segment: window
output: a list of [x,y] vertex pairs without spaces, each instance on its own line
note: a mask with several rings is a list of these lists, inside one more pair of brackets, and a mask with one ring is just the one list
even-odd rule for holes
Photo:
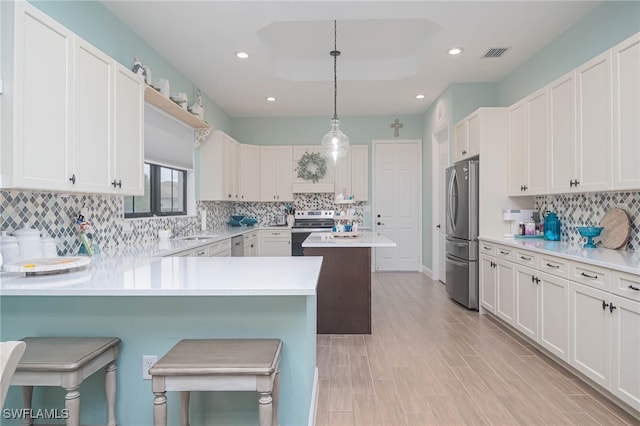
[[125,218],[179,215],[186,215],[187,181],[186,176],[187,172],[183,170],[153,164],[145,163],[144,170],[145,192],[143,196],[126,196],[124,202],[124,206]]

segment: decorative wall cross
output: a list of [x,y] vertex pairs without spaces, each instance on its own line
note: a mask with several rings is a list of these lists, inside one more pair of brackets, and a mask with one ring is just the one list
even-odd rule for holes
[[393,128],[394,128],[394,137],[398,137],[399,135],[399,129],[403,127],[403,125],[404,124],[400,123],[400,120],[396,118],[393,123],[391,123],[390,127]]

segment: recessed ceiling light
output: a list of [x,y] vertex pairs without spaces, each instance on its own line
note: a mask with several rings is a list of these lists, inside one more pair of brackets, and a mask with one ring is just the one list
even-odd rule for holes
[[417,99],[423,99],[425,96],[426,95],[420,94],[419,94],[414,97]]
[[250,55],[246,52],[241,51],[236,53],[236,56],[241,59],[247,59],[249,56]]
[[451,55],[456,55],[460,54],[463,50],[462,48],[456,47],[458,48],[454,48],[450,49],[448,53]]
[[267,97],[266,96],[266,101],[271,102],[275,102],[276,100],[276,98],[271,96]]

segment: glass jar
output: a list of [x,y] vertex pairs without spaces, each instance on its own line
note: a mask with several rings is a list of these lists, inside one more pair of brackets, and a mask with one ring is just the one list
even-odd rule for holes
[[561,224],[556,214],[552,212],[548,212],[545,218],[544,225],[544,239],[552,241],[559,241],[561,234]]

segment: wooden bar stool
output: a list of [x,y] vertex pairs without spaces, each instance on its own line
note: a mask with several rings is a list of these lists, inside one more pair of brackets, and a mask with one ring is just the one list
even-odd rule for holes
[[189,426],[189,391],[257,391],[259,395],[259,426],[278,426],[277,412],[279,391],[279,365],[282,343],[280,339],[187,339],[179,342],[148,370],[152,378],[152,389],[155,396],[153,416],[155,426],[166,426],[167,422],[166,391],[181,391],[181,426]]
[[[104,367],[105,373],[105,384],[108,413],[107,426],[116,426],[115,408],[116,388],[116,367],[115,363],[118,355],[118,346],[121,340],[114,337],[29,337],[22,339],[26,344],[26,350],[14,374],[11,384],[23,386],[23,396],[25,408],[31,410],[33,386],[60,386],[66,390],[65,405],[68,415],[66,422],[66,426],[78,426],[80,421],[80,394],[78,389],[83,380]],[[25,425],[32,425],[34,421],[28,421]]]

